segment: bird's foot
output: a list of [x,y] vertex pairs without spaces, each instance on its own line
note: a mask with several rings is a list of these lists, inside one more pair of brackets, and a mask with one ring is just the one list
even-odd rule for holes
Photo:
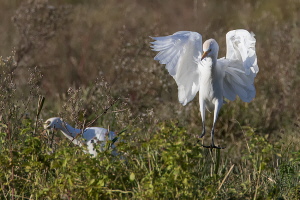
[[203,138],[205,134],[206,133],[205,128],[203,128],[202,133],[199,138]]
[[204,148],[214,149],[212,148],[221,149],[225,149],[225,147],[216,146],[213,144],[212,144],[208,146],[202,145]]
[[203,138],[205,134],[205,132],[203,132],[200,136],[199,138]]
[[195,139],[197,139],[197,143],[201,142],[201,140],[202,142],[201,137],[202,139],[205,134],[205,132],[201,132],[203,133],[198,137]]

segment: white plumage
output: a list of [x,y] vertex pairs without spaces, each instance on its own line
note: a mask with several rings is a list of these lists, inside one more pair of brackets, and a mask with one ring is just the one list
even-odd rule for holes
[[[44,123],[44,128],[47,129],[57,129],[61,131],[66,137],[76,145],[82,146],[84,144],[88,145],[87,146],[88,152],[94,156],[96,156],[97,152],[93,145],[100,143],[100,151],[103,151],[106,143],[106,138],[114,142],[117,138],[115,133],[104,128],[98,127],[87,127],[87,128],[83,130],[74,128],[67,123],[62,120],[64,119],[57,117],[47,119]],[[115,155],[118,153],[114,150],[112,153]],[[112,148],[116,148],[114,144],[112,144]]]
[[214,117],[213,126],[211,131],[212,145],[204,147],[221,148],[214,145],[214,129],[218,114],[220,109],[224,103],[224,97],[231,101],[235,100],[238,95],[242,101],[249,102],[254,98],[256,93],[254,85],[254,79],[259,70],[257,63],[257,58],[255,50],[255,45],[256,41],[253,34],[241,29],[229,31],[226,35],[226,39],[227,49],[226,58],[217,59],[219,48],[218,43],[213,39],[206,40],[203,44],[202,49],[202,37],[198,32],[180,31],[168,36],[152,38],[157,41],[151,42],[152,50],[160,52],[153,58],[162,64],[166,64],[166,68],[171,76],[174,78],[178,86],[178,98],[180,103],[185,105],[192,100],[199,90],[199,96],[200,110],[203,126],[201,137],[205,135],[205,108],[210,111],[214,110]]

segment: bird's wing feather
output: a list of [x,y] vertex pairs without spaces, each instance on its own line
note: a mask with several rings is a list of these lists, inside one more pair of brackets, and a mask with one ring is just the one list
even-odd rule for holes
[[245,70],[246,75],[250,75],[255,77],[259,70],[257,63],[257,58],[256,54],[255,47],[256,40],[253,33],[249,33],[247,30],[239,29],[240,30],[235,30],[229,31],[226,35],[226,42],[227,46],[226,59],[233,60],[239,60],[243,62],[242,69],[244,72]]
[[250,102],[254,98],[256,93],[254,85],[254,79],[259,70],[257,63],[257,58],[255,50],[255,43],[256,41],[253,34],[245,30],[232,30],[226,34],[226,39],[227,49],[226,58],[218,59],[218,63],[223,66],[225,72],[224,75],[223,90],[225,98],[230,100],[234,100],[237,94],[244,102]]
[[194,60],[201,56],[202,50],[202,37],[199,33],[187,31],[179,31],[172,35],[161,37],[151,37],[157,41],[151,42],[152,46],[152,50],[160,52],[155,56],[154,60],[158,60],[162,64],[166,64],[166,68],[171,76],[174,78],[178,86],[178,94],[179,102],[185,105],[194,98],[199,90],[199,78],[200,74],[197,63]]

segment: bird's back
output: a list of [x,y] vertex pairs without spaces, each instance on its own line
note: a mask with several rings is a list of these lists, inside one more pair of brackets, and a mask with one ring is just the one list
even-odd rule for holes
[[105,141],[107,136],[109,140],[115,139],[114,138],[117,136],[112,131],[108,131],[107,129],[99,127],[89,127],[84,130],[83,137],[87,140],[96,139],[100,141]]

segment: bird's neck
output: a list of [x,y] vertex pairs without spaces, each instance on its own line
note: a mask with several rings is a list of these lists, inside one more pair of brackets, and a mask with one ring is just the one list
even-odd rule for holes
[[216,58],[208,57],[206,58],[206,62],[204,62],[202,66],[203,66],[202,70],[201,71],[201,82],[205,82],[210,81],[217,75],[217,60]]
[[212,63],[212,67],[214,68],[216,66],[217,62],[217,55],[213,56],[215,57],[211,57]]
[[79,129],[74,128],[68,124],[66,123],[64,123],[64,127],[63,125],[60,129],[65,135],[73,138],[77,136],[77,135],[81,133],[81,130]]
[[205,64],[203,66],[206,68],[210,68],[208,69],[214,70],[214,69],[216,66],[217,62],[217,58],[215,57],[207,57],[206,60]]
[[81,133],[81,130],[79,129],[74,128],[68,124],[67,123],[63,123],[65,124],[60,128],[61,131],[65,136],[66,137],[76,145],[82,146],[82,140],[80,138],[76,138],[77,135]]

